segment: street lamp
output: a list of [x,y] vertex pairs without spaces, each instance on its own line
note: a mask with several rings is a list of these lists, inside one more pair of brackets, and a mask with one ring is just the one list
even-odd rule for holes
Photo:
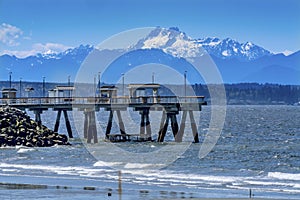
[[43,97],[45,97],[45,78],[47,77],[43,76],[42,79],[43,77],[43,85],[42,83],[43,91],[42,90],[43,93]]
[[22,78],[20,76],[19,88],[20,92],[19,95],[21,99],[22,96]]
[[94,96],[96,99],[96,75],[94,75]]
[[154,75],[155,75],[153,71],[152,74],[152,83],[153,85],[155,80],[154,77],[155,79]]
[[98,93],[100,97],[101,93],[100,95],[101,91],[101,72],[98,72],[98,91],[100,93]]
[[68,92],[68,96],[70,99],[71,95],[70,82],[70,74],[68,77],[68,87],[69,85]]
[[9,75],[9,86],[10,90],[12,86],[11,82],[11,78],[12,72],[10,70]]
[[122,73],[122,88],[123,96],[125,96],[125,84],[124,75],[126,74]]
[[70,86],[70,74],[68,77],[68,86]]
[[185,71],[184,74],[184,92],[185,102],[186,100],[187,93],[186,88],[186,79],[187,71]]

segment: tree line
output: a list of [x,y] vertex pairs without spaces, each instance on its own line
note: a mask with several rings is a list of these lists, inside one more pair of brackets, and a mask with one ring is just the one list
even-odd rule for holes
[[[287,85],[264,83],[266,84],[254,83],[238,83],[236,84],[226,84],[224,85],[226,93],[227,103],[230,104],[286,104],[290,105],[299,104],[300,106],[300,85]],[[34,88],[34,93],[33,91],[32,96],[42,96],[43,84],[40,82],[21,82],[21,86],[19,82],[12,82],[12,87],[17,89],[17,97],[21,95],[22,97],[26,97],[25,88],[31,87]],[[199,96],[205,96],[206,101],[210,99],[208,87],[206,84],[191,84],[195,94]],[[169,85],[166,87],[162,86],[161,91],[161,95],[174,95],[174,93],[166,88],[170,88],[176,90],[183,91],[183,85]],[[45,83],[45,90],[47,91],[54,88],[58,85],[65,85],[65,83]],[[0,81],[0,92],[3,88],[7,88],[9,85],[7,81]],[[22,89],[20,94],[20,85]],[[101,85],[105,85],[105,83],[101,83]]]
[[[299,104],[300,98],[300,85],[291,85],[271,84],[267,83],[263,84],[255,83],[239,83],[237,84],[225,84],[226,97],[228,104],[291,104],[289,105]],[[197,96],[198,95],[203,95],[207,98],[209,98],[209,93],[207,85],[201,84],[195,84],[192,86]]]

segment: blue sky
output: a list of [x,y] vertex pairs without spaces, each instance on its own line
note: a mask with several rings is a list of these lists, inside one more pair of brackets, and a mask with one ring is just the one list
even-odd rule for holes
[[193,38],[218,37],[222,39],[231,38],[243,42],[250,41],[273,52],[282,52],[286,50],[294,52],[300,50],[300,0],[295,0],[0,0],[0,54],[7,52],[23,55],[32,54],[41,51],[52,50],[57,51],[83,44],[97,45],[106,38],[123,31],[136,28],[157,26],[166,27],[177,27]]

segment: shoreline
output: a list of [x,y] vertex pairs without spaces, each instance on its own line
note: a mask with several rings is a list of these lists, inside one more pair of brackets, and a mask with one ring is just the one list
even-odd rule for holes
[[[203,188],[193,192],[189,191],[180,191],[172,187],[166,187],[146,186],[132,187],[132,184],[124,183],[119,190],[117,181],[109,182],[101,180],[84,182],[72,179],[68,180],[62,177],[55,179],[57,181],[47,180],[47,177],[29,177],[25,178],[22,176],[8,176],[6,181],[2,181],[4,176],[0,175],[0,196],[9,195],[9,199],[22,200],[31,198],[33,194],[35,199],[44,199],[46,195],[48,199],[59,200],[68,199],[95,199],[95,197],[99,197],[101,199],[120,199],[124,200],[141,199],[160,199],[183,199],[216,200],[242,200],[251,199],[249,196],[249,191],[243,190],[220,190],[216,191],[213,189]],[[254,195],[252,198],[261,200],[265,199],[267,200],[290,199],[292,198],[266,198],[258,197],[269,192],[258,191],[252,190]]]
[[[78,188],[66,186],[53,186],[41,184],[12,183],[8,183],[0,182],[0,191],[9,190],[22,190],[26,191],[39,190],[47,190],[68,191],[72,193],[76,190],[76,194],[81,193],[83,195],[98,194],[100,198],[102,196],[107,196],[108,198],[112,198],[116,196],[123,199],[130,199],[135,198],[137,194],[120,192],[119,190],[114,190],[109,188],[104,191],[96,187],[90,186],[83,186],[82,188]],[[160,191],[160,193],[161,197],[153,198],[156,199],[187,199],[185,198],[204,200],[244,200],[251,199],[250,197],[248,198],[197,198],[181,196],[182,197],[176,197],[176,192],[170,192],[171,197],[163,197],[168,194],[167,193],[166,191]],[[139,190],[139,195],[142,196],[147,196],[147,194],[151,191],[145,190]],[[256,198],[254,199],[265,200],[263,199],[270,200],[278,200],[279,198],[278,199],[270,198]],[[64,196],[60,198],[67,198]],[[74,199],[79,198],[81,197],[75,197],[76,198]],[[60,196],[61,192],[60,194],[57,196]],[[35,196],[35,198],[37,197],[39,196]],[[182,192],[181,195],[183,195]]]

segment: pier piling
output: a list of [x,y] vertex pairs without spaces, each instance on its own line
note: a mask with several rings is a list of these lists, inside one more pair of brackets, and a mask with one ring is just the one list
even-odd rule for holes
[[113,119],[113,112],[115,111],[111,110],[110,109],[108,121],[106,129],[106,139],[109,139],[109,135],[111,132],[112,125]]
[[41,116],[42,110],[36,109],[35,111],[34,109],[35,119],[36,123],[37,122],[40,127],[42,124]]
[[118,120],[120,132],[122,136],[123,140],[126,140],[126,135],[125,128],[122,118],[120,110],[116,110]]
[[67,110],[63,110],[65,121],[66,126],[69,137],[69,138],[73,138],[72,131],[70,123],[67,112]]
[[61,114],[61,110],[59,110],[58,109],[57,114],[56,120],[54,128],[54,132],[58,132],[58,130],[60,122]]
[[145,141],[150,141],[152,140],[152,136],[151,127],[149,116],[149,108],[145,108],[141,110],[139,111],[141,112],[139,112],[141,116],[140,129],[140,140]]
[[152,139],[152,134],[150,121],[149,114],[149,109],[147,109],[145,114],[146,128],[146,139],[149,141],[153,140]]
[[54,129],[54,132],[58,132],[59,127],[60,123],[61,113],[62,112],[64,113],[65,123],[67,130],[69,138],[73,138],[72,130],[71,127],[67,112],[68,109],[55,109],[53,110],[58,112],[57,113]]
[[191,126],[194,139],[194,143],[199,143],[199,140],[197,128],[193,113],[192,109],[191,111],[190,109],[189,112],[191,122]]
[[94,143],[98,143],[97,131],[96,124],[95,110],[86,109],[85,112],[84,129],[84,136],[86,136],[87,142],[87,143],[91,143],[93,139]]

